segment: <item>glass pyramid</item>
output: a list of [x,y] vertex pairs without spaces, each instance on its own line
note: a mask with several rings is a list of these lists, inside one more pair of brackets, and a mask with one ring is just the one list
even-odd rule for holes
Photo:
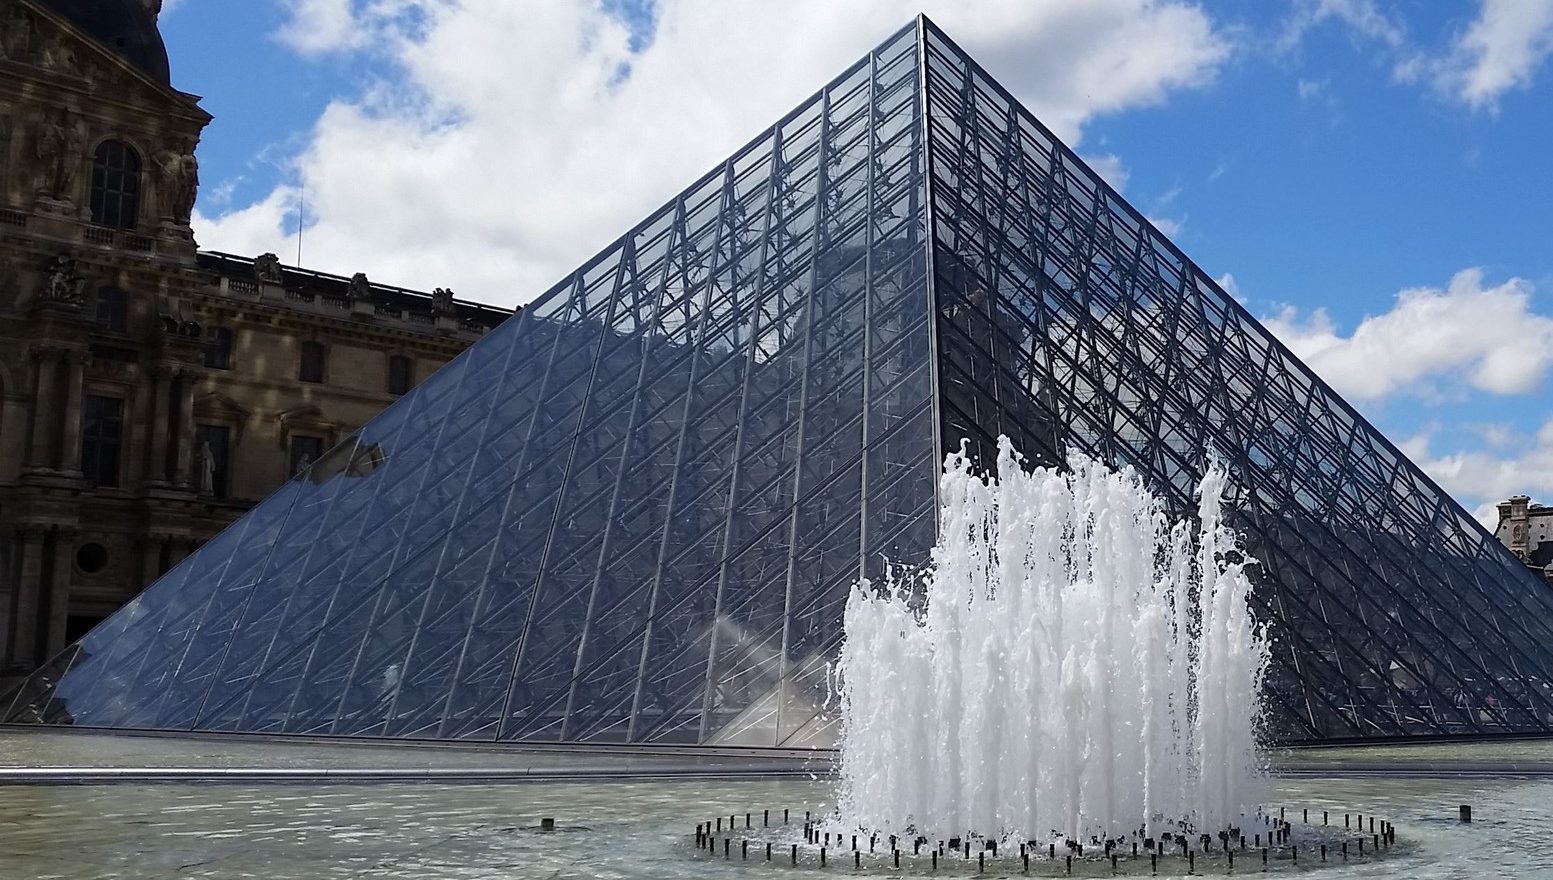
[[1236,525],[1263,566],[1256,602],[1276,637],[1268,732],[1283,742],[1553,730],[1553,594],[926,19],[918,19],[332,451],[0,701],[4,721],[108,727],[480,740],[823,746],[831,742],[824,683],[849,585],[893,562],[923,562],[934,537],[937,463],[964,440],[984,455],[1003,432],[1035,463],[1059,464],[1068,446],[1135,468],[1184,511],[1209,449],[1227,458],[1236,478]]

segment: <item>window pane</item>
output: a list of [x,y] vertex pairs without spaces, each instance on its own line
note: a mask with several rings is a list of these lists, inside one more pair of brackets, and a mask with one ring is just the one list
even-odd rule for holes
[[138,215],[138,191],[140,164],[137,154],[122,142],[109,140],[96,149],[93,160],[90,208],[93,222],[105,226],[128,229],[135,228]]
[[320,437],[298,435],[292,437],[290,442],[289,463],[290,474],[296,475],[318,460],[324,449],[324,441]]
[[83,419],[82,462],[83,473],[95,486],[118,486],[122,430],[122,399],[87,394],[84,403]]
[[388,392],[392,394],[401,395],[408,392],[413,382],[412,371],[412,361],[407,356],[393,355],[388,358]]
[[205,366],[216,369],[229,370],[233,343],[233,333],[230,328],[222,327],[212,327],[209,332],[209,337],[205,353]]
[[322,344],[314,341],[305,341],[301,344],[299,377],[300,381],[319,383],[323,382],[325,351]]
[[127,328],[127,294],[122,290],[111,287],[103,287],[98,290],[97,299],[97,321],[103,328],[113,332],[124,332]]

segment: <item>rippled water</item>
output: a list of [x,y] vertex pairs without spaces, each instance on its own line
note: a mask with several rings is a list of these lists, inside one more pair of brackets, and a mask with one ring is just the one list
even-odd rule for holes
[[[515,785],[362,784],[31,786],[0,787],[0,876],[24,878],[355,878],[691,878],[820,876],[818,868],[740,861],[736,841],[729,861],[697,851],[691,843],[696,822],[751,810],[758,826],[762,808],[820,809],[831,799],[831,785],[823,780],[736,782],[691,779],[673,783],[542,783]],[[1328,865],[1322,877],[1446,878],[1500,876],[1553,878],[1553,849],[1540,844],[1553,804],[1553,781],[1479,780],[1392,780],[1292,779],[1275,783],[1275,799],[1297,820],[1300,807],[1331,810],[1335,823],[1343,811],[1370,813],[1396,822],[1400,846],[1384,860]],[[108,741],[121,751],[175,755],[177,747],[232,758],[227,744],[117,738]],[[353,751],[337,747],[244,745],[247,762],[279,752],[326,761]],[[973,876],[974,862],[945,862],[937,876]],[[1456,824],[1456,805],[1471,802],[1477,819],[1470,827]],[[850,859],[833,857],[824,874],[851,874]],[[546,835],[534,827],[543,816],[554,817],[562,830]],[[1260,867],[1254,859],[1240,863],[1238,873],[1255,873]],[[72,739],[76,754],[101,738]],[[0,746],[15,758],[18,743],[6,736]],[[1306,872],[1318,868],[1308,853],[1299,866]],[[1108,865],[1079,872],[1109,875]],[[35,744],[32,759],[49,750]],[[1167,863],[1159,876],[1179,870]]]

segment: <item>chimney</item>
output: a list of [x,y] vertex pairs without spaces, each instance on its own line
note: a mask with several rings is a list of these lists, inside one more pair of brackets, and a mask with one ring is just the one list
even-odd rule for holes
[[[1517,495],[1511,497],[1508,501],[1500,505],[1501,516],[1508,526],[1508,547],[1516,556],[1524,561],[1529,557],[1529,534],[1528,511],[1530,499],[1525,495]],[[1508,515],[1504,512],[1508,506]]]

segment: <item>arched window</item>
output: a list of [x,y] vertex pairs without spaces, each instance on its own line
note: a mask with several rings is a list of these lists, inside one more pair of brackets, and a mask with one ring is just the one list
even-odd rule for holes
[[136,228],[139,209],[140,160],[132,149],[121,141],[109,140],[99,145],[93,158],[90,206],[92,221],[99,225],[124,229]]

